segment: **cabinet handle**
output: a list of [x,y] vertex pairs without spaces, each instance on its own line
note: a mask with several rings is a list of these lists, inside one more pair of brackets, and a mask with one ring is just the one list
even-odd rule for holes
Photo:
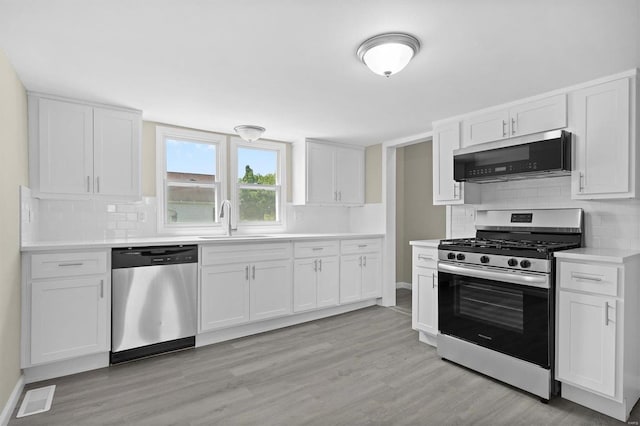
[[249,280],[249,266],[246,266],[245,269],[245,280]]
[[85,263],[82,262],[79,262],[77,263],[59,263],[58,266],[61,267],[81,266]]
[[358,248],[365,248],[369,245],[365,244],[360,244],[359,243]]
[[605,322],[605,326],[608,326],[609,322],[608,314],[609,306],[607,301],[605,301],[604,304],[604,310]]
[[104,287],[104,280],[100,280],[100,298],[103,298],[104,296],[104,291],[103,293]]
[[366,267],[366,263],[367,257],[365,256],[363,256],[363,266]]
[[435,272],[432,272],[432,289],[436,287],[435,280]]
[[338,191],[338,200],[341,201],[341,191]]
[[512,126],[511,127],[511,131],[512,135],[515,135],[516,133],[516,123],[517,123],[515,118],[511,118],[511,122]]
[[315,247],[311,249],[314,251],[319,251],[323,250],[323,247]]
[[317,260],[314,260],[314,272],[317,272],[318,269],[317,264]]
[[572,278],[582,280],[592,281],[597,282],[601,282],[602,280],[602,278],[598,277],[588,276],[580,274],[572,273],[571,276]]
[[319,262],[319,271],[322,272],[322,259],[320,259]]
[[579,172],[579,192],[583,192],[584,188],[584,176],[582,172]]
[[100,180],[99,176],[97,177],[96,178],[96,188],[97,188],[96,192],[99,193],[100,191]]
[[360,256],[359,259],[359,266],[362,267],[362,256]]
[[252,266],[252,279],[256,280],[255,279],[255,266],[256,265]]
[[90,176],[87,176],[87,192],[90,192]]
[[433,260],[433,257],[420,254],[418,256],[419,261],[420,260]]
[[502,120],[502,129],[503,137],[506,137],[507,135],[507,133],[506,128],[507,124],[506,120]]

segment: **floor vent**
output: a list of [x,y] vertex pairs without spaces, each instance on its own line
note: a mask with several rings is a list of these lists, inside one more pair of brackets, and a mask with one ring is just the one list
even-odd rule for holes
[[27,391],[21,405],[18,413],[16,417],[19,418],[23,417],[48,411],[51,407],[56,385],[53,385]]

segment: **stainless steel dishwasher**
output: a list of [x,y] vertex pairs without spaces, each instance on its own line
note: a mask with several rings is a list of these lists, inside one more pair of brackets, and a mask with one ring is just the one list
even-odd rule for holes
[[196,244],[187,246],[168,246],[112,249],[112,339],[110,360],[112,364],[175,350],[191,347],[195,346],[196,321],[197,264],[198,253]]

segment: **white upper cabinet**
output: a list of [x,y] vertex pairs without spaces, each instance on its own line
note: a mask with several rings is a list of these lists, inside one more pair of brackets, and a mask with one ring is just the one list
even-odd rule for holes
[[341,145],[322,142],[308,141],[303,145],[294,146],[293,155],[294,183],[294,204],[353,205],[364,204],[365,155],[363,147]]
[[507,108],[494,111],[470,116],[463,121],[463,147],[508,138],[515,137],[567,127],[567,103],[565,93],[533,101],[525,102]]
[[94,108],[94,192],[101,195],[120,196],[124,195],[134,197],[139,195],[140,187],[140,115],[136,113],[98,108]]
[[[456,121],[438,125],[434,128],[433,137],[433,205],[443,205],[471,203],[475,201],[470,199],[473,194],[474,184],[464,184],[454,181],[453,156],[453,151],[460,148],[460,122]],[[465,199],[465,189],[468,192]],[[468,189],[472,189],[470,196]]]
[[624,78],[575,91],[569,94],[570,126],[574,134],[575,163],[572,175],[572,198],[577,199],[620,198],[632,198],[636,196],[635,143],[631,142],[635,139],[634,101],[635,79]]
[[37,120],[38,126],[39,142],[36,148],[40,162],[39,173],[39,179],[30,181],[33,187],[39,184],[39,192],[77,194],[86,194],[92,191],[92,182],[88,178],[93,176],[93,144],[86,142],[93,139],[93,109],[88,106],[45,99],[37,99],[33,101],[39,103]]
[[141,114],[137,111],[105,108],[30,94],[29,99],[30,183],[36,195],[45,197],[68,198],[94,196],[106,196],[129,199],[140,197],[140,172]]

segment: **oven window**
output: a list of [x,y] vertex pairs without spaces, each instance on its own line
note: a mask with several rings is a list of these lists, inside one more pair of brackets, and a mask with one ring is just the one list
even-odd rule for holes
[[477,283],[471,283],[462,281],[457,290],[455,307],[459,316],[471,319],[476,320],[518,333],[522,333],[524,327],[523,292]]

